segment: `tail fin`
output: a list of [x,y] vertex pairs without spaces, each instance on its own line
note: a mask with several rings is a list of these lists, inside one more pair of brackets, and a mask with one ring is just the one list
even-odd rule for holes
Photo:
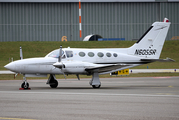
[[132,54],[133,55],[142,57],[155,59],[159,59],[166,37],[170,24],[169,20],[166,17],[163,22],[154,22],[152,25],[144,34],[134,45],[129,48],[128,54]]

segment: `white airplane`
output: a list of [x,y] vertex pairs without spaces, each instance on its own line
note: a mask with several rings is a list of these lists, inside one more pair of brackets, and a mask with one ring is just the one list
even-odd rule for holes
[[51,52],[44,57],[40,58],[35,58],[23,59],[22,54],[22,50],[20,46],[20,56],[21,60],[14,61],[4,66],[6,68],[14,72],[18,73],[23,74],[23,78],[24,80],[21,87],[27,89],[29,88],[29,84],[26,79],[26,77],[44,77],[50,74],[49,80],[48,78],[47,83],[51,88],[55,88],[58,86],[58,82],[54,75],[59,74],[63,74],[64,76],[70,74],[76,74],[79,80],[79,74],[92,75],[92,79],[89,84],[94,88],[100,88],[101,84],[99,78],[99,74],[105,74],[137,66],[149,63],[156,61],[175,61],[169,58],[165,59],[159,59],[163,46],[170,24],[169,20],[166,17],[163,22],[154,22],[152,25],[136,43],[132,46],[128,48],[116,48],[96,49],[92,49],[66,48],[62,48],[62,46],[58,49]]

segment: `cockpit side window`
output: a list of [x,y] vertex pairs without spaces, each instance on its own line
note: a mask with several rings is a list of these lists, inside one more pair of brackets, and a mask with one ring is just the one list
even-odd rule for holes
[[[51,54],[48,55],[48,57],[58,58],[59,56],[59,48],[58,50],[54,50]],[[64,51],[62,49],[62,59],[63,57]]]
[[72,57],[73,57],[73,51],[65,51],[66,53],[67,58]]

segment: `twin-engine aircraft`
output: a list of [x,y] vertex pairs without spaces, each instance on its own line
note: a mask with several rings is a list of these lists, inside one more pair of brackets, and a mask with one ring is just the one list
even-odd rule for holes
[[21,86],[22,88],[27,89],[29,88],[29,84],[26,79],[26,77],[44,77],[50,74],[50,76],[47,81],[51,88],[55,88],[58,86],[58,82],[54,75],[59,74],[63,74],[64,76],[70,74],[76,74],[77,78],[80,79],[79,76],[80,74],[87,75],[92,75],[92,80],[88,83],[94,88],[100,88],[101,84],[99,77],[99,74],[106,74],[117,71],[149,63],[156,61],[174,61],[168,58],[166,59],[159,59],[164,43],[170,24],[169,20],[166,17],[163,22],[154,22],[152,25],[136,43],[132,46],[128,48],[116,48],[96,49],[92,49],[66,48],[62,48],[62,46],[58,49],[51,52],[42,58],[35,58],[23,59],[22,54],[22,50],[20,47],[20,56],[21,60],[14,61],[4,66],[6,68],[16,73],[24,74],[24,80]]

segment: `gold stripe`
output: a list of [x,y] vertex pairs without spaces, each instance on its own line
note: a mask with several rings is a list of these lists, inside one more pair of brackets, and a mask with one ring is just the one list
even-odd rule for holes
[[0,120],[36,120],[34,119],[29,119],[17,118],[10,118],[4,117],[0,117]]

